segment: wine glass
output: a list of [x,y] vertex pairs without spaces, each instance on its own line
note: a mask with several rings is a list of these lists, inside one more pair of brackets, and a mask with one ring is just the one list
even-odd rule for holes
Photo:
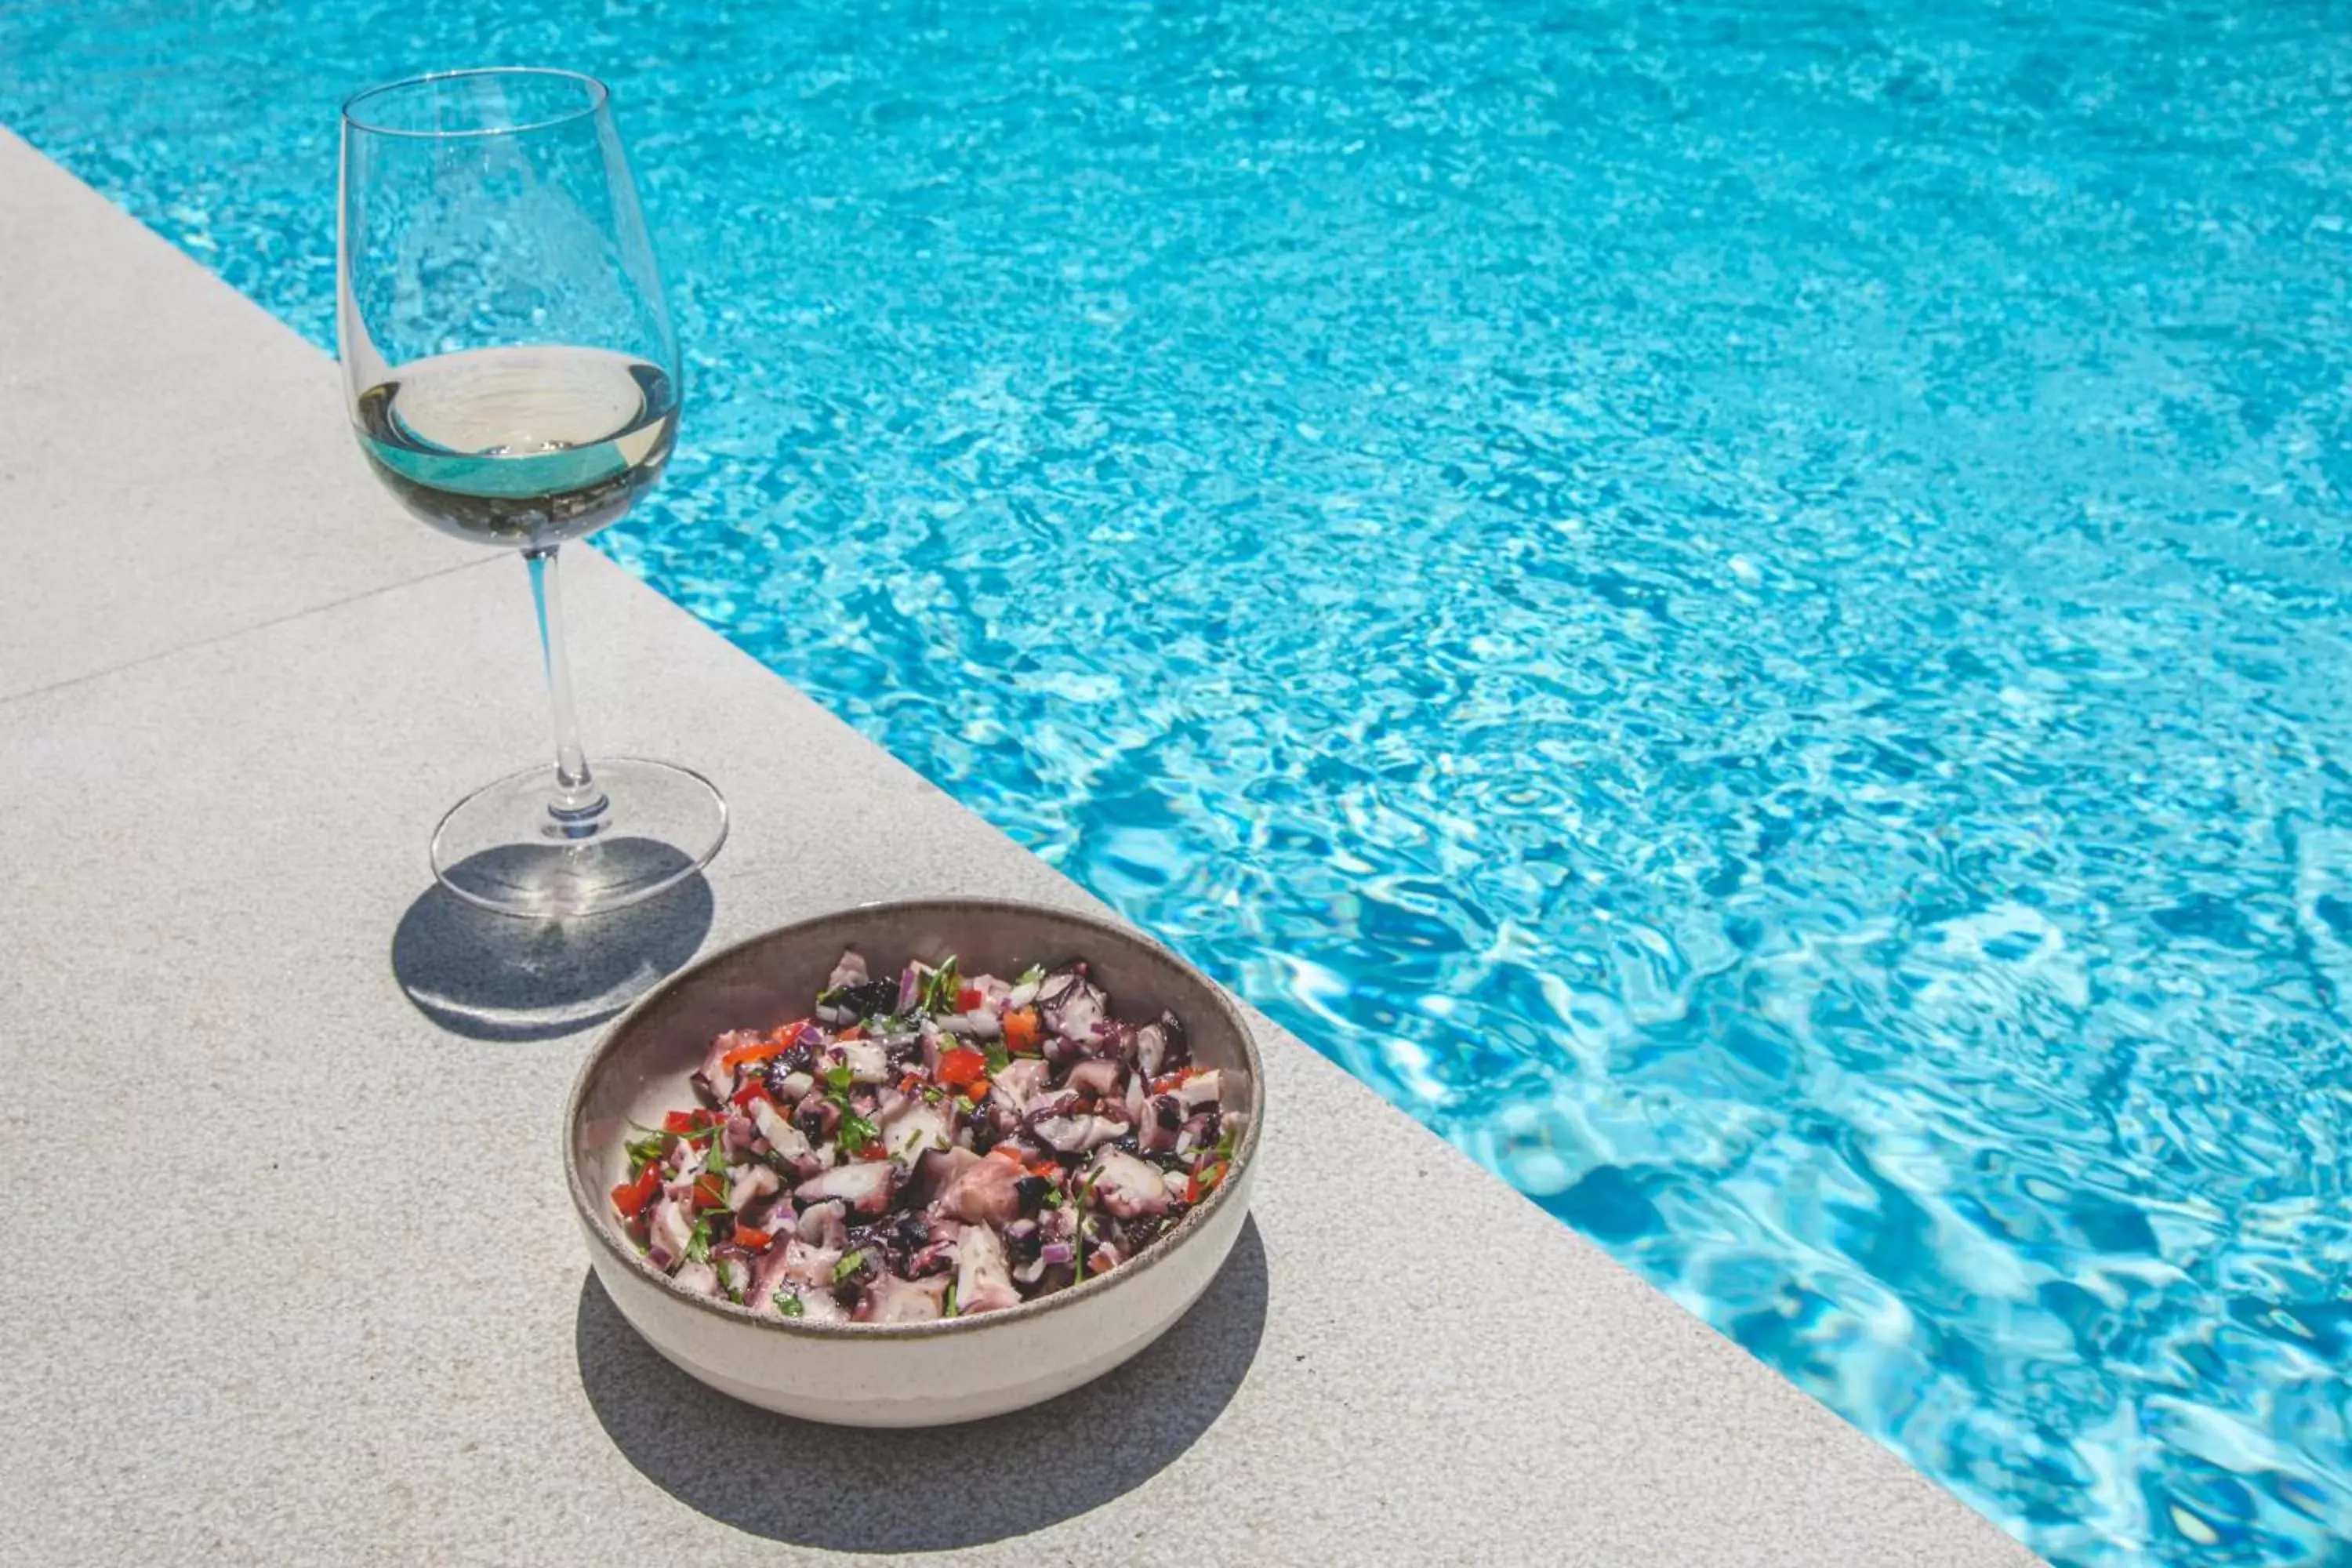
[[431,844],[435,874],[459,899],[501,913],[548,918],[598,914],[658,894],[709,863],[727,835],[727,807],[708,779],[674,764],[622,757],[588,764],[574,716],[556,566],[559,547],[618,520],[656,482],[672,451],[679,411],[679,361],[645,221],[602,82],[557,69],[494,68],[430,76],[375,88],[350,99],[342,111],[337,322],[347,394],[359,443],[380,481],[418,519],[457,538],[520,550],[530,573],[553,713],[555,765],[527,770],[482,787],[446,813]]

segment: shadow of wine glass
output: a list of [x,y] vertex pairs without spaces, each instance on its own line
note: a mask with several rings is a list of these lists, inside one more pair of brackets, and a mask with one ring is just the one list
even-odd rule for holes
[[[1157,1342],[1097,1382],[1031,1409],[971,1424],[925,1430],[876,1430],[823,1426],[772,1414],[708,1390],[660,1357],[637,1336],[591,1273],[582,1284],[575,1323],[575,1349],[583,1388],[599,1422],[629,1463],[671,1496],[704,1515],[761,1538],[846,1552],[899,1553],[955,1549],[1026,1534],[1088,1511],[1140,1485],[1182,1455],[1213,1423],[1245,1379],[1263,1334],[1267,1304],[1265,1253],[1254,1220],[1246,1223],[1216,1281],[1189,1312]],[[1051,1462],[1024,1466],[1014,1485],[1001,1467],[974,1456],[1050,1456]]]
[[410,904],[393,935],[392,973],[412,1005],[443,1029],[472,1038],[518,1042],[558,1037],[613,1016],[698,952],[713,920],[713,897],[709,884],[698,872],[660,896],[611,913],[576,920],[527,920],[496,914],[461,900],[436,883]]

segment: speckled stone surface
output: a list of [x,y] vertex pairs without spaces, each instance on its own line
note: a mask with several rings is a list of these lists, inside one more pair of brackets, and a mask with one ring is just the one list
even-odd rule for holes
[[[0,138],[0,419],[18,436],[0,459],[17,554],[0,591],[0,1124],[17,1153],[0,1282],[0,1509],[6,1561],[728,1563],[923,1552],[970,1563],[2025,1563],[2030,1554],[1290,1038],[1265,1028],[1275,1119],[1255,1222],[1213,1293],[1166,1341],[1105,1382],[1030,1414],[940,1434],[851,1433],[797,1425],[705,1395],[638,1343],[590,1279],[558,1180],[555,1118],[588,1028],[649,976],[703,946],[852,900],[920,892],[1087,897],[624,573],[583,552],[572,568],[580,687],[594,746],[672,755],[709,771],[738,809],[736,836],[709,879],[646,912],[567,932],[466,918],[428,890],[423,838],[450,798],[539,749],[543,725],[521,573],[400,522],[346,446],[331,374],[312,351],[12,140]],[[197,386],[155,367],[204,364]]]

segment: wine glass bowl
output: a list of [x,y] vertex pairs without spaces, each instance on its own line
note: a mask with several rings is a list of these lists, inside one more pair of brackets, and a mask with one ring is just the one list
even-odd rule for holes
[[519,550],[530,570],[554,719],[555,763],[502,778],[452,807],[432,840],[435,874],[457,897],[498,912],[537,917],[584,916],[623,907],[677,885],[715,856],[727,833],[726,805],[707,780],[683,767],[635,758],[588,763],[574,714],[556,564],[559,547],[618,520],[657,481],[674,447],[680,407],[679,358],[646,222],[603,83],[572,72],[515,68],[434,75],[366,90],[343,106],[337,324],[349,405],[359,444],[378,479],[412,515],[458,539]]

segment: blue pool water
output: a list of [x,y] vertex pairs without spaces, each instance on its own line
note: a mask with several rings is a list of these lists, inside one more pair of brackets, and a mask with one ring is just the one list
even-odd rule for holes
[[[331,342],[333,106],[367,81],[481,58],[574,64],[614,81],[691,348],[688,444],[658,503],[602,542],[611,552],[2057,1563],[2344,1563],[2352,1530],[2352,15],[2337,5],[2130,0],[1539,5],[1461,0],[1100,5],[894,0],[824,11],[642,0],[300,0],[15,5],[0,7],[0,117],[320,343]],[[1433,1266],[1508,1272],[1474,1247]]]

